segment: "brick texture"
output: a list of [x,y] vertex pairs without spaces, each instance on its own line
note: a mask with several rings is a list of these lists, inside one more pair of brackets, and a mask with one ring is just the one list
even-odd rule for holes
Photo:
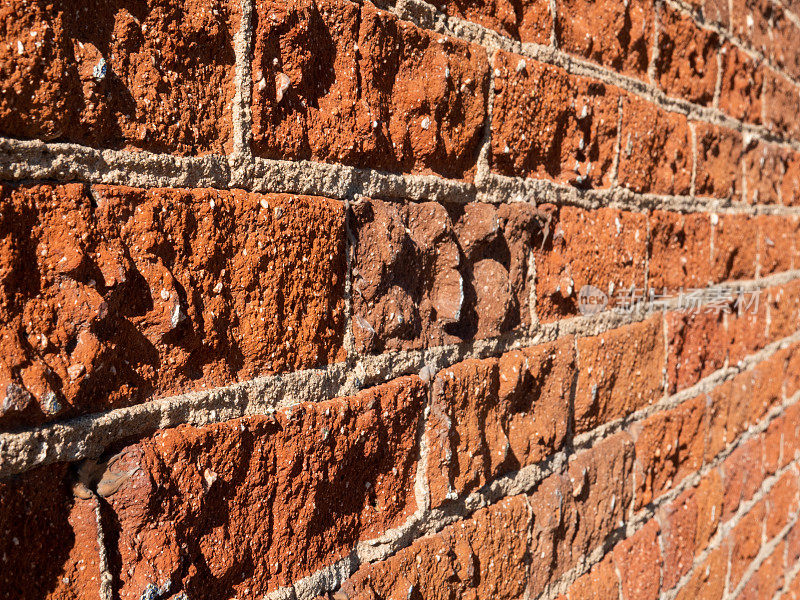
[[91,0],[20,0],[0,5],[0,600],[479,600],[800,600],[800,102],[800,0]]

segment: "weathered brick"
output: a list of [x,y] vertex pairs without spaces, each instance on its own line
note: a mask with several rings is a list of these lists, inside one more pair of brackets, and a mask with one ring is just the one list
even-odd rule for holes
[[320,0],[281,2],[273,0],[256,3],[253,73],[253,147],[258,156],[285,159],[308,159],[405,172],[433,172],[449,177],[463,177],[474,167],[485,118],[488,78],[488,63],[485,51],[480,47],[422,30],[366,3],[359,4],[343,0]]
[[548,0],[493,0],[486,2],[475,0],[434,0],[430,2],[448,15],[474,22],[512,38],[527,42],[549,44],[553,23]]
[[760,438],[755,438],[738,447],[724,461],[722,467],[724,491],[723,508],[723,520],[727,521],[734,515],[742,503],[750,500],[759,489],[764,478],[763,461],[763,450]]
[[579,313],[581,290],[586,286],[591,286],[608,295],[608,306],[617,304],[615,298],[627,290],[644,288],[647,245],[647,218],[645,214],[609,209],[587,210],[566,206],[549,212],[551,217],[543,244],[534,250],[536,269],[536,313],[539,320],[544,322]]
[[648,286],[661,293],[665,290],[671,294],[676,294],[680,289],[704,287],[709,283],[708,271],[711,255],[711,222],[708,215],[700,213],[685,214],[661,211],[654,211],[649,215]]
[[[760,304],[769,310],[769,318],[764,336],[771,340],[775,340],[792,335],[797,331],[797,325],[800,320],[800,281],[793,281],[782,286],[776,286],[762,290],[758,297]],[[761,321],[762,327],[765,321]]]
[[588,431],[600,425],[625,416],[662,398],[665,353],[661,317],[659,315],[642,322],[618,328],[597,336],[578,339],[578,360],[579,372],[574,401],[575,429],[577,433]]
[[689,312],[670,312],[666,314],[665,324],[668,341],[667,360],[667,369],[668,391],[672,393],[691,386],[724,366],[729,350],[728,346],[729,340],[725,327],[724,314],[720,311],[691,311]]
[[696,471],[702,466],[706,447],[707,420],[705,402],[705,398],[699,397],[685,402],[677,408],[655,414],[633,428],[633,434],[636,440],[637,486],[636,502],[638,509],[649,503]]
[[709,105],[713,102],[718,69],[717,58],[719,43],[718,35],[710,30],[698,28],[691,16],[684,14],[664,3],[658,5],[657,15],[659,20],[658,49],[655,65],[657,79],[660,86],[668,95],[684,98],[698,104]]
[[120,599],[139,598],[149,582],[160,588],[167,582],[190,595],[220,596],[243,594],[247,588],[254,596],[293,582],[347,554],[358,540],[376,536],[404,521],[415,509],[416,433],[428,392],[417,377],[407,377],[349,398],[301,405],[280,410],[271,415],[250,417],[203,427],[180,426],[157,434],[121,451],[110,473],[124,474],[121,484],[106,498],[119,524],[119,557],[126,568],[121,572]]
[[727,569],[727,549],[716,549],[710,553],[706,560],[692,575],[685,585],[681,587],[676,596],[676,600],[721,600],[725,590],[725,580]]
[[761,94],[764,76],[763,69],[758,61],[737,47],[729,43],[724,43],[720,51],[721,61],[721,68],[719,102],[719,107],[722,111],[735,118],[748,122],[757,124],[761,123]]
[[755,277],[757,260],[757,246],[755,242],[758,238],[758,221],[746,214],[727,214],[712,219],[712,230],[713,242],[709,272],[711,280],[718,283],[730,280],[751,279]]
[[780,75],[768,69],[764,76],[764,88],[762,96],[764,119],[764,124],[777,134],[796,138],[800,133],[800,123],[796,118],[797,107],[800,100],[800,90]]
[[695,541],[697,530],[700,520],[696,498],[695,489],[689,489],[658,512],[657,517],[661,531],[660,535],[664,568],[662,583],[662,590],[670,590],[692,569],[695,553]]
[[662,558],[658,541],[659,528],[656,520],[651,520],[632,536],[616,546],[613,551],[614,561],[621,580],[621,600],[655,600],[659,597],[659,593],[662,565]]
[[785,172],[781,182],[781,203],[788,206],[796,206],[800,204],[800,153],[791,151],[787,151],[786,158]]
[[618,72],[640,78],[645,78],[652,51],[655,23],[653,4],[642,0],[628,2],[579,0],[556,0],[556,37],[560,48],[567,52],[578,55]]
[[789,524],[790,518],[796,515],[800,507],[798,495],[800,491],[798,484],[798,474],[793,470],[787,470],[769,491],[767,498],[766,529],[767,539],[772,539],[779,535],[784,528]]
[[564,541],[570,544],[573,565],[603,543],[608,536],[623,523],[633,499],[634,443],[628,434],[623,432],[601,441],[589,450],[578,454],[570,461],[568,471],[569,483],[577,517],[574,526],[574,534]]
[[730,16],[731,24],[731,31],[735,37],[754,47],[765,55],[770,56],[771,44],[771,35],[769,22],[772,15],[774,4],[768,0],[732,0]]
[[40,185],[1,188],[0,235],[4,241],[0,312],[3,334],[2,383],[6,399],[2,412],[6,427],[133,404],[157,395],[214,386],[269,373],[317,366],[343,358],[344,210],[342,203],[320,198],[253,194],[241,191],[154,189]]
[[796,241],[800,227],[800,219],[796,216],[785,216],[761,215],[757,218],[759,235],[758,239],[759,261],[759,274],[762,276],[791,270],[800,264],[800,250]]
[[71,487],[73,476],[65,464],[41,467],[27,473],[0,482],[0,556],[3,566],[0,570],[0,599],[54,599],[87,600],[98,597],[100,577],[99,566],[99,549],[97,545],[97,525],[94,500],[74,497]]
[[355,244],[353,293],[355,314],[353,331],[357,349],[363,352],[425,347],[477,338],[492,337],[530,323],[528,253],[541,236],[543,218],[531,203],[514,203],[497,206],[481,203],[445,206],[436,202],[414,203],[394,203],[377,200],[364,200],[353,207]]
[[433,505],[437,506],[446,500],[477,489],[497,476],[544,459],[562,446],[567,432],[569,396],[574,374],[574,341],[568,337],[559,341],[508,353],[499,359],[469,360],[440,372],[434,380],[430,421],[427,432],[429,452],[428,476]]
[[756,504],[736,525],[728,536],[728,543],[730,547],[729,585],[732,590],[739,584],[744,573],[758,554],[762,545],[765,505],[763,501]]
[[606,187],[610,184],[617,142],[619,90],[597,81],[568,74],[563,69],[514,54],[500,53],[495,57],[493,119],[491,142],[493,169],[505,175],[545,178],[582,187]]
[[761,564],[752,576],[738,598],[742,600],[774,600],[783,586],[785,568],[784,559],[786,547],[786,542],[781,542]]
[[800,75],[800,30],[786,13],[784,9],[774,3],[771,8],[773,12],[770,25],[772,57],[777,64],[783,67],[788,74],[793,77]]
[[364,565],[341,586],[341,594],[351,600],[373,600],[377,598],[424,598],[432,600],[494,598],[502,600],[514,600],[524,595],[531,558],[526,542],[527,532],[530,526],[530,515],[524,496],[514,496],[477,512],[470,518],[450,525],[435,535],[421,538],[384,561]]
[[240,19],[239,3],[226,0],[146,0],[133,9],[117,1],[78,6],[65,2],[29,2],[24,9],[14,3],[4,3],[0,13],[0,134],[12,137],[70,141],[97,147],[134,148],[181,154],[221,153],[231,149],[232,120],[230,106],[234,91],[234,64],[233,37]]
[[731,199],[739,200],[741,195],[743,175],[741,161],[743,150],[742,135],[736,131],[704,123],[695,123],[695,129],[697,153],[695,191],[698,196],[706,196],[714,198]]
[[618,178],[621,185],[638,192],[685,195],[689,193],[692,174],[692,142],[689,127],[685,116],[666,111],[636,96],[626,94],[622,99],[622,110],[620,140],[619,173]]
[[619,581],[616,573],[611,555],[607,555],[602,561],[592,567],[590,571],[579,578],[571,585],[567,593],[568,600],[619,600]]
[[782,148],[776,145],[762,142],[753,142],[745,150],[743,156],[744,180],[744,201],[750,204],[779,204],[782,180],[785,170],[785,154]]

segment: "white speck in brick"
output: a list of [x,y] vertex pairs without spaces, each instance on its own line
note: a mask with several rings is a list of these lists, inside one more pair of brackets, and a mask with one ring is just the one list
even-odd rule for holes
[[291,83],[290,77],[281,71],[276,74],[276,102],[280,103],[282,100]]
[[170,296],[170,293],[165,289],[161,289],[160,294],[161,297],[163,301],[169,300]]
[[421,127],[426,130],[429,129],[431,121],[429,117],[427,116],[422,119],[421,123]]
[[525,70],[527,65],[526,64],[526,60],[522,59],[518,61],[518,62],[515,69],[517,73],[519,73]]
[[77,364],[70,365],[67,369],[68,374],[72,380],[75,380],[85,373],[85,366],[80,363],[75,363]]
[[213,291],[216,294],[220,294],[223,290],[223,286],[222,282],[219,282],[214,286]]
[[98,62],[93,69],[93,75],[94,79],[99,80],[103,80],[107,73],[107,66],[106,61],[101,57]]

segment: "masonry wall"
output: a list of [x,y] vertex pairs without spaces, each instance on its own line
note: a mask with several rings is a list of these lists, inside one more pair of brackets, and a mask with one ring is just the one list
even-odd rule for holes
[[346,0],[8,0],[0,12],[0,599],[404,599],[787,600],[800,598],[800,86],[800,4],[790,0],[437,0],[371,4]]

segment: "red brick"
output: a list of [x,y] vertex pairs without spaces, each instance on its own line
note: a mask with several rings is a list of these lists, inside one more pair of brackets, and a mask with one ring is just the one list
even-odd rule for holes
[[781,184],[785,169],[785,154],[782,148],[776,145],[753,141],[746,149],[743,156],[744,168],[744,201],[750,204],[780,204]]
[[637,192],[684,195],[689,193],[692,174],[692,142],[687,120],[683,115],[668,112],[636,96],[627,95],[622,98],[622,111],[620,140],[619,173],[618,178],[620,184]]
[[800,153],[797,152],[787,151],[786,158],[785,172],[781,182],[781,198],[782,204],[789,206],[795,206],[800,205]]
[[629,2],[577,0],[556,0],[556,37],[560,49],[587,59],[623,74],[645,78],[652,51],[655,23],[654,9],[652,3],[639,0]]
[[230,106],[234,91],[234,67],[233,34],[239,28],[240,8],[235,1],[185,0],[176,3],[167,0],[146,0],[132,10],[120,1],[77,7],[68,3],[32,2],[24,8],[6,2],[0,10],[0,82],[0,133],[5,136],[69,141],[98,147],[133,148],[181,154],[223,153],[231,149],[232,120]]
[[759,62],[732,44],[724,43],[720,51],[721,61],[721,69],[719,107],[722,111],[735,118],[748,122],[757,124],[761,123],[761,96],[764,74]]
[[709,105],[713,102],[718,69],[717,58],[719,39],[713,31],[699,28],[692,18],[665,4],[659,4],[657,13],[659,21],[658,51],[655,63],[656,74],[660,87],[669,95],[679,97],[701,105]]
[[662,562],[658,540],[659,528],[657,522],[652,520],[639,530],[633,536],[617,545],[613,551],[614,561],[621,580],[621,600],[656,600],[659,596]]
[[676,600],[721,600],[725,590],[725,579],[727,568],[727,557],[724,549],[718,549],[711,552],[703,565],[696,569],[687,583],[677,592]]
[[723,520],[727,521],[735,514],[741,504],[750,500],[760,488],[764,478],[763,459],[763,450],[760,438],[754,438],[734,450],[725,460],[722,466],[724,490],[723,511]]
[[740,582],[743,574],[758,554],[762,545],[763,527],[765,512],[764,502],[758,502],[738,523],[733,529],[728,537],[731,550],[730,558],[729,589],[735,589]]
[[709,283],[708,270],[711,248],[710,244],[711,223],[708,215],[700,213],[685,214],[661,211],[653,211],[648,218],[649,230],[648,286],[662,293],[665,287],[668,293],[674,294],[683,288],[704,287]]
[[544,322],[579,313],[580,291],[586,286],[591,286],[608,295],[608,306],[616,305],[615,296],[629,294],[632,288],[640,290],[644,288],[647,245],[647,216],[642,213],[634,213],[612,209],[600,209],[589,211],[574,207],[566,206],[550,213],[552,217],[547,229],[544,244],[539,248],[534,248],[536,267],[536,290],[537,300],[536,313],[539,320]]
[[590,571],[579,578],[571,585],[567,593],[567,599],[572,600],[619,600],[619,582],[611,556],[607,555],[602,561],[594,566]]
[[767,498],[766,533],[767,539],[772,539],[778,536],[785,527],[789,524],[790,518],[796,515],[800,506],[798,502],[798,495],[800,491],[798,484],[798,475],[794,470],[790,469],[782,475],[769,491]]
[[722,25],[726,30],[730,22],[730,9],[728,0],[689,0],[689,2],[695,9],[699,11],[705,21]]
[[[787,549],[786,558],[788,565],[796,565],[800,559],[800,527],[796,524],[791,527],[786,538]],[[800,586],[796,582],[793,587],[798,593],[797,598],[800,598]]]
[[800,227],[800,219],[795,216],[783,216],[761,215],[757,217],[759,233],[758,243],[759,253],[759,274],[762,276],[791,270],[800,264],[800,250],[796,241]]
[[773,4],[772,9],[771,32],[772,42],[771,46],[773,59],[778,65],[782,66],[789,75],[796,78],[800,73],[800,30],[782,8]]
[[477,511],[471,518],[454,523],[435,535],[421,538],[384,561],[364,565],[341,586],[341,595],[351,600],[373,600],[377,598],[428,598],[438,600],[450,598],[516,600],[524,595],[531,558],[526,543],[530,520],[529,510],[524,496],[514,496],[488,508]]
[[634,444],[629,435],[623,432],[606,439],[595,445],[590,450],[579,453],[570,461],[568,471],[571,498],[574,503],[577,517],[574,526],[574,534],[564,540],[569,542],[573,565],[596,548],[602,545],[608,536],[624,522],[633,499]]
[[726,214],[712,220],[712,230],[713,242],[710,267],[710,277],[713,282],[720,282],[741,279],[753,279],[756,273],[757,254],[758,224],[757,220],[748,215],[742,214]]
[[729,352],[729,338],[725,326],[723,312],[689,311],[691,312],[670,312],[666,314],[665,325],[668,339],[667,368],[668,390],[672,393],[691,386],[723,367]]
[[430,2],[448,15],[476,23],[509,37],[527,42],[549,44],[553,25],[551,12],[548,0],[493,0],[486,2],[475,0],[434,0]]
[[157,396],[224,384],[270,373],[317,366],[343,359],[342,340],[344,324],[344,208],[342,203],[320,198],[253,194],[241,191],[150,189],[99,186],[91,192],[81,185],[44,186],[2,187],[0,221],[4,265],[0,309],[4,359],[1,368],[4,389],[15,390],[3,410],[7,427],[128,405]]
[[637,479],[638,487],[636,497],[637,509],[651,502],[695,472],[703,465],[704,454],[706,446],[707,422],[705,398],[700,397],[685,402],[677,408],[658,413],[635,426],[633,430],[636,441]]
[[542,481],[530,496],[530,504],[533,515],[533,525],[529,544],[532,560],[528,590],[531,597],[536,597],[544,591],[548,584],[558,579],[573,566],[571,541],[575,536],[577,518],[572,493],[572,486],[568,478],[560,474],[555,474]]
[[764,124],[778,135],[797,137],[800,133],[800,122],[796,119],[797,107],[800,100],[800,94],[798,88],[778,74],[772,71],[766,71],[764,78],[765,82],[762,98],[764,115]]
[[[405,172],[436,173],[449,177],[463,177],[474,167],[483,131],[489,69],[485,51],[480,47],[422,30],[366,3],[362,5],[344,0],[280,1],[256,2],[256,15],[253,70],[253,142],[256,155],[282,159],[308,159]],[[285,81],[289,86],[279,94]]]
[[287,585],[346,555],[359,540],[378,536],[387,529],[401,524],[416,508],[414,486],[416,471],[416,433],[428,391],[417,377],[407,377],[349,398],[295,406],[266,416],[255,416],[202,427],[182,426],[159,433],[121,451],[115,471],[131,473],[115,493],[106,498],[119,522],[119,557],[126,568],[121,572],[120,599],[139,598],[148,581],[160,587],[167,580],[190,595],[220,596],[241,594],[248,587],[252,594],[263,594],[276,587]]
[[661,318],[659,314],[646,321],[622,327],[597,336],[578,339],[578,361],[579,371],[574,403],[576,433],[588,431],[598,426],[620,418],[657,401],[663,396],[664,346]]
[[574,340],[568,339],[509,353],[499,359],[467,360],[441,372],[434,379],[432,409],[427,433],[429,452],[428,476],[433,505],[437,506],[449,498],[473,491],[498,476],[544,459],[562,446],[567,432],[569,396],[574,374]]
[[797,325],[800,320],[800,281],[793,281],[785,285],[763,289],[758,298],[760,304],[768,308],[770,316],[766,336],[771,340],[775,340],[792,335],[797,331]]
[[755,48],[762,53],[769,57],[771,48],[771,35],[769,21],[773,11],[773,4],[768,0],[732,0],[731,9],[731,30],[734,36]]
[[532,246],[540,243],[543,218],[531,203],[514,203],[497,206],[480,203],[444,206],[436,202],[396,203],[366,199],[353,207],[353,224],[355,241],[353,294],[355,314],[353,332],[357,350],[367,352],[426,347],[490,337],[530,324],[528,254]]
[[751,578],[742,595],[738,596],[744,600],[747,596],[747,588],[755,587],[756,593],[753,597],[757,600],[773,600],[780,591],[783,586],[785,569],[784,560],[786,546],[786,542],[781,542],[765,560],[761,564],[758,569]]
[[696,195],[722,199],[729,199],[740,200],[742,189],[742,170],[741,161],[743,150],[742,136],[737,131],[703,123],[695,123],[695,129],[697,152]]
[[695,553],[695,542],[698,526],[700,522],[695,490],[691,488],[658,512],[657,517],[661,531],[660,535],[664,566],[662,585],[663,590],[670,590],[692,569]]
[[513,54],[500,53],[494,59],[495,89],[491,143],[493,169],[505,175],[544,178],[571,184],[581,188],[606,187],[610,185],[617,141],[619,90],[595,80],[567,74],[563,69]]
[[718,468],[711,471],[702,478],[696,487],[693,494],[697,505],[698,520],[695,532],[695,540],[694,547],[696,556],[706,549],[716,532],[721,521],[724,490],[722,477]]
[[87,600],[98,597],[100,576],[97,540],[97,525],[94,500],[74,497],[71,487],[72,474],[65,463],[40,468],[0,482],[0,558],[4,567],[0,570],[0,599],[65,599]]
[[572,384],[575,377],[575,355],[573,338],[567,337],[554,342],[509,353],[499,359],[499,405],[507,414],[506,428],[513,464],[521,467],[544,459],[562,446],[566,437],[569,418],[568,407]]

